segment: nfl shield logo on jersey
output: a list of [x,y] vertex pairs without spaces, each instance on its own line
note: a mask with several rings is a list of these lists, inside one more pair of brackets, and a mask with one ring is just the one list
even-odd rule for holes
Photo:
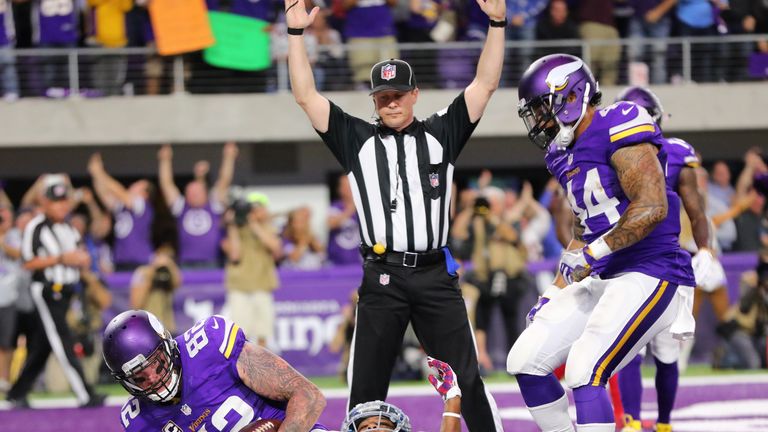
[[191,415],[191,409],[188,404],[184,404],[181,408],[181,412],[186,415],[188,416]]
[[431,187],[434,188],[438,187],[440,185],[439,174],[437,173],[430,173],[429,175],[429,179]]
[[568,165],[572,165],[573,161],[573,158],[574,156],[572,152],[568,157],[567,162]]
[[388,274],[381,274],[379,280],[380,284],[383,286],[385,286],[389,284],[390,282],[390,275]]
[[390,80],[395,78],[396,76],[396,65],[392,64],[387,64],[382,67],[381,72],[381,78],[385,80]]
[[162,430],[162,432],[183,432],[183,429],[181,428],[172,421],[168,421],[170,422],[166,423]]

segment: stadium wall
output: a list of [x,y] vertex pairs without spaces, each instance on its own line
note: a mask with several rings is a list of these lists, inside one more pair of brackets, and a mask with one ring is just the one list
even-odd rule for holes
[[[271,142],[316,140],[316,135],[289,93],[269,94],[194,96],[181,94],[172,96],[58,100],[24,99],[12,104],[0,104],[0,116],[3,120],[3,132],[0,136],[0,147],[15,147],[24,146],[154,144],[158,142],[199,143],[218,141],[226,138],[252,142]],[[670,132],[767,129],[765,109],[768,104],[768,82],[760,83],[660,86],[654,88],[674,118],[667,125]],[[525,131],[521,122],[517,120],[517,98],[515,89],[501,89],[493,98],[475,134],[476,138],[523,136]],[[329,94],[331,99],[350,113],[365,118],[373,116],[373,106],[369,97],[359,91]],[[456,96],[456,90],[422,91],[415,114],[422,117],[447,104]],[[619,88],[605,90],[605,103],[612,101]]]

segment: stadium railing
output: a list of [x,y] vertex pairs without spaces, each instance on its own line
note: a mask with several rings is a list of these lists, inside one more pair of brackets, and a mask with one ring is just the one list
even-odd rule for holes
[[[273,53],[274,61],[269,69],[256,73],[213,68],[207,65],[199,52],[171,57],[159,57],[152,48],[105,49],[101,48],[78,48],[74,49],[14,49],[22,96],[47,96],[52,97],[188,93],[196,94],[289,91],[289,85],[286,56]],[[768,35],[720,35],[722,36],[651,39],[520,41],[508,41],[501,87],[513,87],[528,64],[540,55],[557,52],[565,52],[580,56],[589,63],[595,48],[618,45],[621,49],[621,60],[601,67],[617,72],[617,85],[642,82],[650,78],[650,83],[733,82],[768,80],[768,53],[756,53],[757,42],[768,41]],[[401,57],[408,60],[416,71],[419,86],[424,89],[441,88],[462,88],[472,80],[483,41],[438,43],[404,43],[396,45]],[[364,87],[366,83],[353,83],[346,56],[351,49],[368,50],[390,48],[379,45],[333,46],[318,46],[312,57],[318,59],[314,66],[319,89],[326,91],[346,91]],[[658,69],[658,62],[663,59],[663,69]],[[600,68],[593,68],[600,78]]]

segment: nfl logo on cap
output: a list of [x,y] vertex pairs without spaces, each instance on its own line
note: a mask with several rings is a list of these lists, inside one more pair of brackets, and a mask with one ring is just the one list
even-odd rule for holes
[[381,72],[381,77],[383,80],[387,80],[387,81],[395,78],[396,76],[397,69],[395,64],[387,64],[382,67]]

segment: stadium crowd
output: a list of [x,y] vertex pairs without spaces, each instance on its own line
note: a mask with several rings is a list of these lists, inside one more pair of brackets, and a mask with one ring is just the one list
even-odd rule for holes
[[[25,237],[34,234],[24,228],[44,207],[54,182],[66,188],[66,198],[72,205],[66,221],[80,234],[88,259],[69,264],[80,269],[81,283],[68,317],[77,354],[85,359],[85,377],[94,383],[100,364],[95,337],[103,326],[100,313],[112,300],[104,276],[116,271],[132,272],[130,306],[154,312],[171,332],[177,331],[172,306],[185,269],[224,268],[228,307],[234,318],[261,345],[268,343],[274,318],[272,292],[280,286],[278,267],[310,271],[324,267],[361,263],[358,220],[347,178],[342,176],[331,188],[333,200],[328,202],[327,237],[322,238],[311,230],[311,209],[305,205],[283,214],[271,214],[269,197],[260,192],[230,193],[239,149],[231,141],[223,146],[217,181],[209,184],[210,161],[196,162],[195,177],[180,190],[174,181],[172,146],[164,145],[158,151],[158,182],[147,178],[125,186],[107,173],[108,165],[97,152],[88,160],[89,183],[75,189],[66,175],[42,174],[19,201],[13,202],[4,191],[0,195],[0,317],[3,323],[0,344],[0,392],[9,390],[11,360],[19,337],[34,332],[35,306],[29,296],[30,274],[20,260]],[[464,264],[460,284],[476,329],[480,365],[487,371],[495,369],[487,344],[494,307],[500,305],[507,351],[522,331],[524,311],[529,307],[521,301],[538,293],[540,283],[527,269],[530,263],[559,257],[570,235],[571,215],[564,192],[554,181],[538,184],[484,170],[478,175],[459,176],[462,187],[455,196],[451,244],[455,254]],[[743,275],[740,299],[731,299],[732,307],[718,316],[717,332],[722,341],[712,358],[713,366],[727,368],[765,368],[765,344],[768,325],[768,215],[765,196],[768,192],[768,167],[759,149],[751,149],[744,155],[742,163],[731,161],[705,161],[711,169],[698,168],[700,185],[707,190],[707,211],[716,234],[718,252],[758,252],[760,267]],[[347,312],[334,347],[339,350],[350,340],[354,314]],[[51,372],[46,384],[51,389],[62,389],[61,374]],[[731,176],[731,167],[742,167],[737,176]],[[52,359],[48,367],[54,371],[57,363]]]
[[[647,77],[652,84],[678,82],[682,79],[682,56],[679,44],[669,45],[662,41],[640,43],[637,38],[768,34],[768,4],[759,0],[720,1],[700,0],[507,0],[507,40],[525,42],[569,39],[577,43],[559,48],[536,48],[523,44],[519,49],[509,49],[502,85],[514,85],[522,70],[535,56],[563,50],[581,53],[578,41],[615,40],[617,44],[598,44],[589,48],[592,69],[605,87],[628,81],[634,70]],[[421,78],[421,88],[461,88],[471,80],[479,49],[398,49],[398,43],[441,43],[449,41],[483,41],[489,20],[473,0],[380,0],[361,2],[354,0],[316,0],[322,11],[307,33],[307,45],[319,90],[366,89],[370,64],[382,58],[402,57],[413,64]],[[4,99],[11,102],[22,96],[64,97],[70,94],[66,50],[78,47],[122,48],[156,46],[147,0],[0,0],[0,63]],[[172,92],[171,58],[158,56],[101,54],[81,57],[81,95],[158,94]],[[751,42],[695,43],[692,49],[692,79],[697,82],[740,81],[762,76],[751,74],[748,65],[751,55],[768,56],[768,37]],[[255,73],[219,68],[206,64],[200,51],[185,55],[187,90],[193,93],[257,92],[274,91],[277,87],[276,66]],[[268,22],[273,59],[284,59],[288,53],[282,1],[206,0],[208,10],[228,12]],[[14,54],[13,48],[50,48],[44,57]],[[618,43],[621,38],[630,40],[626,45]]]

